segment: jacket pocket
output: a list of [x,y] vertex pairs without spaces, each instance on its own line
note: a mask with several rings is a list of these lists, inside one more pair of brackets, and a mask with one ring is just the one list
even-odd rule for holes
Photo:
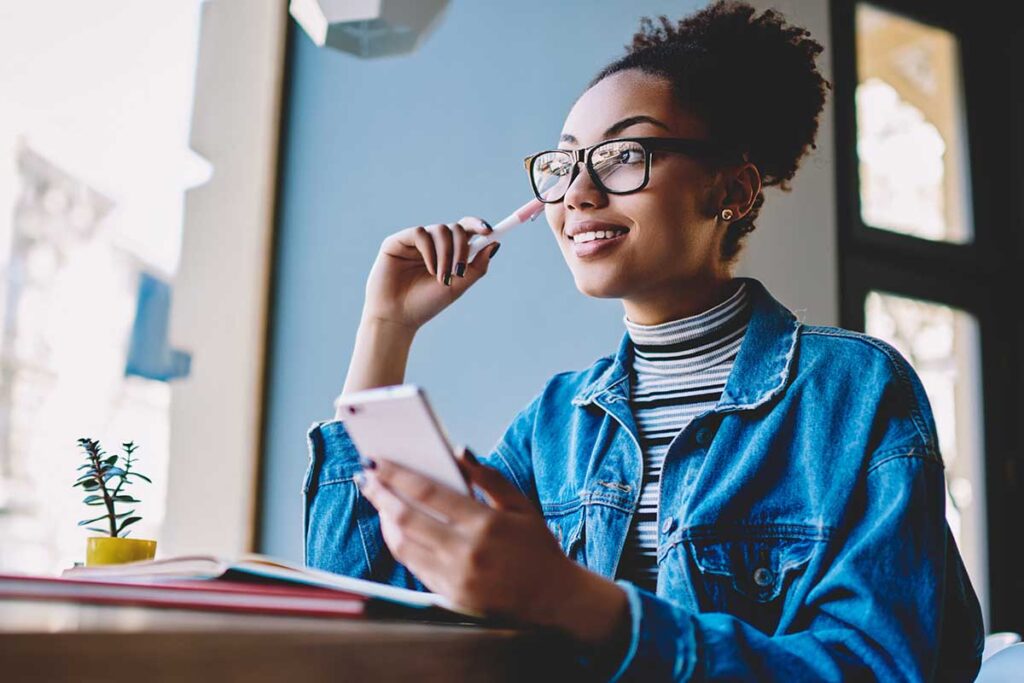
[[546,524],[561,546],[564,554],[569,558],[582,565],[586,566],[585,540],[585,507],[581,504],[569,512],[549,513],[544,514]]
[[779,535],[767,527],[739,534],[723,535],[704,535],[685,541],[696,569],[694,576],[696,597],[701,611],[729,613],[770,635],[778,626],[787,595],[794,583],[803,573],[822,541],[816,539]]

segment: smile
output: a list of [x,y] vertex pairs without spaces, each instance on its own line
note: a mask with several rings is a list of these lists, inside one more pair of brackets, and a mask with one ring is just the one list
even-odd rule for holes
[[607,230],[582,233],[568,238],[572,246],[572,251],[577,258],[586,259],[600,257],[613,251],[625,241],[629,231],[625,229]]
[[623,229],[602,230],[585,232],[577,234],[569,238],[572,241],[577,244],[600,240],[613,239],[626,234],[629,230]]

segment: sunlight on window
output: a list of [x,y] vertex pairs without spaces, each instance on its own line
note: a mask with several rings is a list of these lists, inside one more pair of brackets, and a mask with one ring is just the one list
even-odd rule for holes
[[983,608],[987,615],[987,559],[984,483],[979,337],[977,322],[970,314],[947,306],[879,292],[870,292],[865,303],[866,332],[890,343],[910,362],[921,379],[934,415],[947,481],[947,519]]
[[177,267],[183,219],[183,192],[209,178],[210,166],[188,148],[201,0],[167,0],[139,3],[128,0],[108,0],[103,6],[71,0],[43,0],[0,6],[0,79],[7,95],[0,111],[0,549],[0,570],[55,572],[83,559],[87,533],[76,524],[94,510],[83,505],[81,491],[72,487],[81,458],[76,448],[77,437],[96,437],[113,453],[128,439],[139,444],[139,471],[155,480],[136,489],[142,519],[132,537],[157,538],[164,515],[169,441],[170,387],[164,382],[125,375],[126,361],[141,272],[172,279]]
[[870,226],[927,239],[964,243],[973,240],[967,148],[963,114],[958,41],[950,33],[859,2],[856,12],[858,86],[856,90],[857,140],[862,221]]

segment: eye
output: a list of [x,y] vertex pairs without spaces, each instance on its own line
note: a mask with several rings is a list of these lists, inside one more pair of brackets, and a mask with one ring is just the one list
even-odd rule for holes
[[552,153],[539,158],[535,166],[535,172],[544,175],[559,177],[567,175],[572,171],[572,164],[569,158],[563,154]]
[[602,166],[619,165],[626,165],[642,163],[644,156],[643,148],[633,143],[628,143],[624,144],[613,145],[597,150],[594,160],[595,164]]
[[558,176],[563,176],[569,173],[571,168],[571,165],[563,160],[551,160],[541,165],[541,171],[548,174]]
[[632,147],[627,147],[619,150],[616,156],[616,161],[623,164],[638,163],[643,160],[643,154],[642,150]]

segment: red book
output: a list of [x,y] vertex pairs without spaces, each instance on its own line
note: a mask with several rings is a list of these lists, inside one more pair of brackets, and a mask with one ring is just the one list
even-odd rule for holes
[[197,610],[253,613],[279,615],[355,618],[366,616],[369,599],[363,596],[328,589],[257,584],[222,580],[184,580],[164,582],[116,582],[19,575],[0,575],[0,598],[67,601],[79,603],[110,605],[130,605]]

